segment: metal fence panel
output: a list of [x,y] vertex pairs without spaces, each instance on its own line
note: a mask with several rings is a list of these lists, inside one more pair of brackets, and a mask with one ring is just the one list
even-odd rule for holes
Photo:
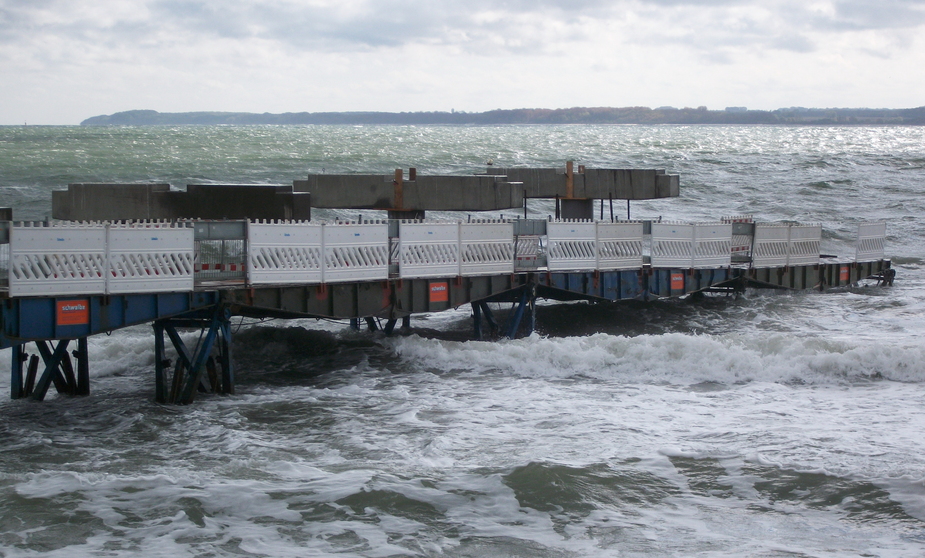
[[691,268],[706,268],[727,267],[731,264],[732,232],[733,224],[713,223],[699,223],[694,225],[694,250]]
[[863,223],[859,225],[856,252],[856,261],[873,261],[883,259],[885,254],[886,222],[878,222],[876,223]]
[[248,227],[248,280],[251,284],[322,283],[324,270],[323,225],[303,222],[268,223],[264,222],[249,222]]
[[555,221],[547,223],[548,248],[547,257],[547,268],[551,271],[593,271],[597,266],[596,231],[596,226],[594,222],[588,221]]
[[9,291],[12,297],[34,295],[100,294],[106,293],[106,226],[100,223],[88,224],[38,223],[13,223],[10,233]]
[[694,240],[694,224],[662,222],[663,223],[652,223],[651,240],[651,267],[686,268],[693,268]]
[[399,273],[402,278],[418,278],[458,276],[460,272],[459,243],[460,223],[452,222],[402,221],[399,226]]
[[805,265],[818,264],[820,260],[820,250],[822,230],[821,225],[792,225],[790,228],[790,238],[788,260],[788,265]]
[[389,276],[389,247],[388,222],[341,223],[325,223],[323,229],[324,256],[325,264],[323,279],[325,283],[346,282],[369,280],[386,280]]
[[643,266],[643,243],[644,225],[640,222],[619,222],[615,223],[597,222],[597,240],[598,260],[597,269],[604,270],[638,269]]
[[490,221],[475,221],[477,222],[460,223],[460,248],[461,260],[460,265],[461,275],[466,276],[488,275],[502,273],[514,273],[514,226],[512,222]]
[[184,292],[193,290],[194,231],[191,227],[166,224],[147,224],[139,223],[127,225],[109,225],[107,238],[108,256],[107,292],[113,294],[163,292]]
[[784,267],[788,265],[788,261],[790,237],[790,227],[786,225],[757,223],[755,227],[754,242],[752,254],[752,267]]

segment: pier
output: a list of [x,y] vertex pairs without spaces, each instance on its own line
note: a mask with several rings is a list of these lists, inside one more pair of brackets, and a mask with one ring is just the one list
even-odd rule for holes
[[[534,332],[536,299],[606,303],[717,293],[735,294],[747,288],[818,289],[849,286],[867,278],[891,285],[895,274],[884,254],[886,223],[860,223],[854,253],[838,257],[821,254],[822,226],[813,224],[763,223],[750,216],[731,216],[704,223],[621,220],[614,214],[614,201],[678,197],[678,177],[658,170],[576,168],[570,162],[562,169],[489,169],[484,175],[419,177],[414,169],[389,175],[314,175],[285,187],[190,185],[184,193],[164,185],[74,185],[53,195],[53,220],[37,222],[2,221],[0,232],[0,348],[11,349],[11,398],[44,399],[53,385],[59,394],[84,395],[90,392],[87,337],[139,324],[153,324],[157,402],[190,404],[198,393],[235,393],[230,320],[233,316],[342,319],[390,333],[397,327],[410,327],[413,315],[471,305],[474,338],[516,337]],[[546,219],[508,218],[427,219],[427,212],[517,210],[536,198],[555,200],[556,214]],[[388,219],[312,221],[311,208],[386,209]],[[489,303],[507,303],[513,307],[504,325],[496,320]],[[201,332],[197,346],[187,346],[179,332],[191,328]],[[32,342],[38,354],[27,354],[24,346]]]

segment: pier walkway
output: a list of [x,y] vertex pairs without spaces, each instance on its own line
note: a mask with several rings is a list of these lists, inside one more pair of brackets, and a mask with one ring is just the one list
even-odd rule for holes
[[[201,220],[111,222],[4,222],[0,234],[0,347],[12,351],[11,396],[43,399],[52,385],[62,394],[89,394],[87,337],[138,324],[153,323],[156,361],[156,399],[163,402],[191,403],[198,392],[235,393],[230,321],[231,316],[350,319],[374,327],[383,319],[387,333],[413,315],[471,304],[476,338],[484,336],[483,323],[496,335],[513,337],[533,331],[535,299],[606,301],[676,297],[705,292],[737,292],[747,287],[805,289],[846,286],[868,278],[891,284],[894,273],[884,255],[885,223],[860,224],[855,252],[843,258],[820,254],[821,225],[764,224],[742,215],[710,223],[566,220],[391,220],[352,222]],[[497,325],[488,303],[514,303],[507,325]],[[203,333],[196,347],[187,347],[178,331],[194,327]],[[25,344],[32,342],[38,354],[26,354]]]

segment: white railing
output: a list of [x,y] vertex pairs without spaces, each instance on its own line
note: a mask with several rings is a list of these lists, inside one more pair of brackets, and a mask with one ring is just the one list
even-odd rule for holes
[[10,229],[10,255],[9,280],[10,296],[85,294],[106,294],[106,226],[101,224],[41,223],[13,223]]
[[389,246],[388,223],[384,221],[357,223],[353,222],[343,223],[328,223],[323,225],[324,229],[323,236],[325,265],[322,280],[326,283],[347,282],[369,280],[384,280],[389,278]]
[[273,223],[262,221],[247,223],[248,251],[248,279],[251,284],[310,283],[322,283],[324,274],[324,262],[323,225],[301,222],[279,222]]
[[473,276],[506,273],[514,273],[514,227],[511,221],[475,221],[460,224],[459,234],[461,259],[460,264],[460,276]]
[[597,263],[597,228],[595,223],[590,221],[557,221],[547,223],[547,236],[548,240],[547,265],[549,271],[592,271],[596,269]]
[[820,259],[822,229],[821,225],[792,225],[790,228],[790,239],[789,246],[788,265],[805,265],[818,264]]
[[886,222],[878,222],[876,223],[863,223],[859,225],[856,249],[856,261],[862,261],[883,259],[885,251],[886,229]]
[[417,278],[459,276],[459,266],[459,222],[402,221],[399,225],[398,263],[400,276],[404,278]]
[[[397,224],[398,237],[389,239],[389,222],[249,222],[239,235],[248,256],[235,266],[247,267],[235,280],[254,285],[307,284],[386,280],[390,277],[427,278],[505,274],[520,270],[577,271],[640,269],[644,266],[644,222],[552,221],[545,223],[546,234],[521,235],[515,238],[513,221],[466,222],[403,221]],[[0,267],[8,281],[10,297],[191,291],[195,280],[209,279],[196,251],[198,246],[190,223],[87,223],[43,222],[9,224],[9,244]],[[659,222],[651,224],[651,267],[688,269],[728,267],[735,247],[732,222],[700,224]],[[820,225],[755,224],[752,241],[752,267],[778,267],[818,264],[821,239]],[[886,228],[885,222],[859,225],[856,261],[883,259]]]
[[652,223],[651,245],[651,266],[662,268],[695,268],[726,267],[731,264],[732,225],[727,223],[667,223]]
[[152,223],[141,223],[126,225],[109,225],[107,229],[108,268],[106,293],[113,294],[159,292],[183,292],[192,290],[194,285],[193,247],[194,231],[191,227]]
[[597,269],[605,270],[639,269],[643,264],[643,248],[644,226],[642,222],[620,222],[614,223],[598,222],[597,227]]
[[85,294],[104,294],[189,291],[193,289],[193,230],[187,226],[164,223],[135,223],[131,224],[40,222],[36,223],[14,223],[10,228],[10,255],[9,280],[10,296]]
[[[753,236],[750,234],[733,234],[731,244],[731,252],[735,255],[748,256],[752,248],[752,240]],[[737,224],[753,224],[754,220],[752,215],[741,215],[737,216],[729,216],[720,218],[722,223]]]
[[819,263],[822,225],[806,225],[764,224],[758,223],[755,227],[755,232],[752,262],[752,267],[785,267],[791,265],[809,265]]

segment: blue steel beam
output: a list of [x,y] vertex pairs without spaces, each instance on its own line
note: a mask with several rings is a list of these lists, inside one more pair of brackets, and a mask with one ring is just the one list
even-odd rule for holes
[[[16,298],[7,298],[0,306],[0,349],[7,348],[31,341],[44,340],[76,339],[182,314],[195,310],[212,307],[218,302],[220,293],[215,291],[184,293],[162,293],[119,295],[88,295]],[[69,316],[66,309],[82,307],[86,309],[75,311]]]

